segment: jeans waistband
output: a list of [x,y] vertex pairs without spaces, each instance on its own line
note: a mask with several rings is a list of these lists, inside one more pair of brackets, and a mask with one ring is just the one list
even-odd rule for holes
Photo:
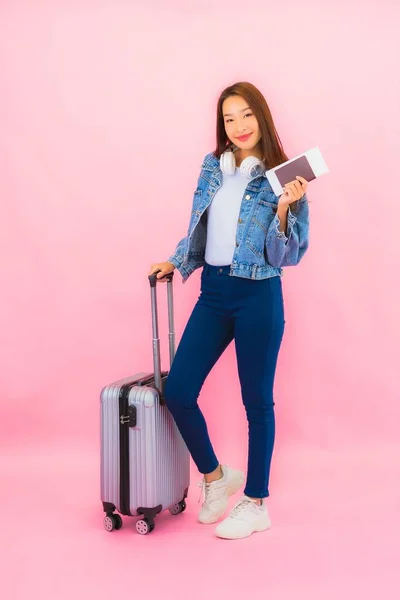
[[210,276],[228,276],[231,270],[231,265],[221,266],[216,266],[210,265],[206,262],[203,268],[204,274]]

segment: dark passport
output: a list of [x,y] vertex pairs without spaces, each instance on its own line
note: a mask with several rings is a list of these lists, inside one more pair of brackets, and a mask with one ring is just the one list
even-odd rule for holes
[[296,176],[300,176],[304,178],[308,182],[316,178],[316,177],[306,156],[302,156],[297,159],[286,165],[280,168],[275,168],[275,173],[282,187],[289,182],[296,181]]

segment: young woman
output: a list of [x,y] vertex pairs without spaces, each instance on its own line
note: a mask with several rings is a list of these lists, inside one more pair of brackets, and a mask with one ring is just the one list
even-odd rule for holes
[[231,539],[242,538],[271,527],[265,499],[269,494],[269,479],[275,432],[273,389],[276,365],[285,325],[281,279],[282,267],[298,264],[308,247],[309,225],[308,202],[306,196],[307,181],[300,177],[286,185],[281,196],[276,196],[264,174],[266,170],[288,160],[273,122],[270,110],[261,92],[250,83],[236,83],[222,92],[217,105],[216,150],[205,157],[194,194],[192,210],[187,236],[180,241],[174,253],[166,262],[152,265],[150,272],[161,279],[177,267],[185,282],[195,269],[201,267],[201,293],[181,338],[165,389],[165,401],[203,478],[204,499],[199,516],[200,523],[216,523],[226,511],[229,497],[240,489],[245,480],[244,473],[220,463],[213,450],[205,421],[197,400],[205,379],[227,346],[234,340],[243,401],[248,421],[249,434],[247,476],[244,495],[225,519],[216,528],[216,536]]

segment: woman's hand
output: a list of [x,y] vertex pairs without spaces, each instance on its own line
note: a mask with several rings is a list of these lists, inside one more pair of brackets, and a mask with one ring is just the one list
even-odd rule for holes
[[288,207],[292,203],[302,198],[306,191],[308,183],[303,177],[297,176],[296,179],[298,181],[293,181],[286,184],[283,188],[284,192],[279,198],[278,205]]
[[158,271],[157,275],[157,279],[162,283],[166,283],[167,279],[161,279],[170,273],[174,271],[175,267],[172,263],[168,262],[162,262],[164,263],[160,263],[151,265],[150,273],[149,271],[148,275],[150,275]]

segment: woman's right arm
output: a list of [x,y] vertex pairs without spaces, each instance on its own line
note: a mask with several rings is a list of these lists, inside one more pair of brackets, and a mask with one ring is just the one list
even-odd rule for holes
[[163,279],[166,275],[174,271],[175,267],[179,269],[183,261],[184,255],[184,249],[187,235],[178,244],[174,254],[168,258],[168,261],[161,263],[152,264],[150,270],[148,274],[150,275],[158,271],[157,279],[161,279],[163,283],[167,281],[167,279]]
[[[187,235],[179,241],[174,252],[168,259],[166,262],[151,265],[151,269],[148,275],[152,274],[158,270],[160,271],[157,276],[158,279],[160,279],[169,273],[171,273],[176,267],[179,271],[183,263],[186,250],[187,239],[189,235],[189,227],[188,229]],[[191,214],[192,214],[195,208],[196,194],[196,190],[193,195]],[[198,179],[197,186],[199,185],[201,177],[201,173]],[[168,280],[164,279],[161,281],[164,282]]]
[[186,252],[187,236],[186,236],[180,240],[176,248],[174,253],[168,258],[168,262],[172,264],[173,266],[179,270],[183,262],[185,253]]

